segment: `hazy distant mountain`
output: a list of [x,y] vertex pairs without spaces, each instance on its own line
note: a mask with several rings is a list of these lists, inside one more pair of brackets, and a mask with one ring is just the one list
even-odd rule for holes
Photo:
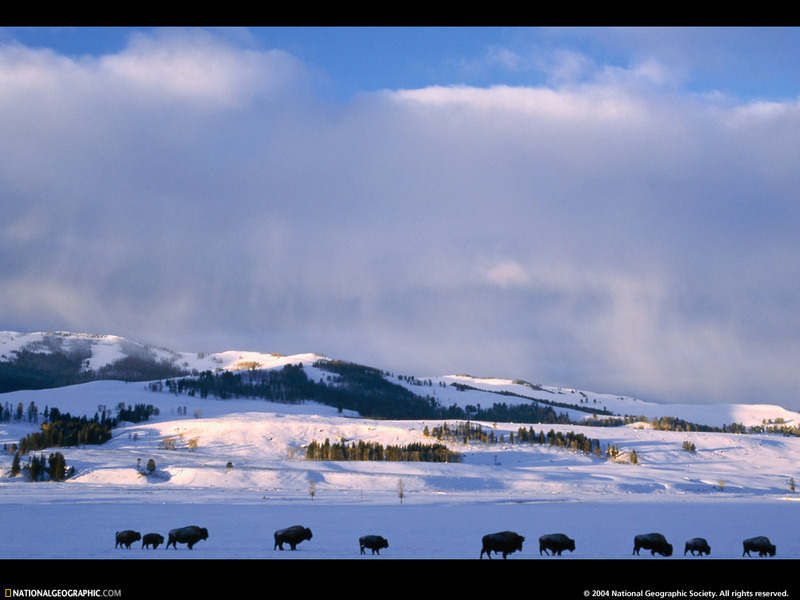
[[[688,424],[721,427],[735,423],[756,424],[764,422],[798,425],[800,414],[775,405],[759,404],[738,405],[662,404],[619,395],[532,384],[525,381],[474,377],[467,375],[400,375],[311,353],[289,356],[272,353],[233,351],[214,353],[189,353],[133,342],[117,336],[61,332],[24,333],[0,331],[0,393],[24,390],[52,388],[100,380],[145,381],[174,380],[204,373],[249,372],[250,383],[257,377],[263,387],[270,377],[272,389],[279,388],[278,395],[300,397],[368,416],[384,418],[469,418],[495,421],[536,423],[579,422],[588,419],[604,419],[617,416],[650,419],[677,418]],[[266,400],[281,401],[274,392],[263,391],[253,394]],[[240,395],[240,390],[228,387],[227,396]],[[302,366],[302,371],[286,372],[289,366]],[[208,394],[210,387],[195,392]]]
[[24,389],[43,389],[97,380],[116,380],[143,381],[175,376],[189,373],[187,368],[180,366],[181,355],[165,349],[144,345],[115,336],[56,332],[22,333],[5,331],[0,333],[0,393]]

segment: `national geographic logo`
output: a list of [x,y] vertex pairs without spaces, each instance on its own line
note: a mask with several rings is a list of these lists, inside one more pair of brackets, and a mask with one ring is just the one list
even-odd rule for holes
[[25,589],[11,589],[7,588],[5,591],[5,598],[118,598],[122,597],[122,590],[85,589],[55,589],[47,590]]

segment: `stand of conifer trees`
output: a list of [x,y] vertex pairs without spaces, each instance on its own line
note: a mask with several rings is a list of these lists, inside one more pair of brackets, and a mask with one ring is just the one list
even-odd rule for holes
[[321,444],[315,440],[310,443],[306,450],[306,460],[329,461],[396,461],[453,463],[461,461],[461,455],[450,450],[442,444],[430,444],[414,443],[403,446],[389,445],[385,447],[381,443],[363,441],[347,443],[343,441],[332,443],[327,438]]

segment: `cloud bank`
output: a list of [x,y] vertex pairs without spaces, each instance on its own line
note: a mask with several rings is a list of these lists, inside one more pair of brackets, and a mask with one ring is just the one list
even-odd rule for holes
[[[586,66],[575,53],[553,65],[549,85],[438,86],[368,92],[340,104],[325,99],[317,70],[284,51],[244,49],[205,32],[135,35],[117,55],[73,57],[11,43],[0,47],[0,329],[59,329],[111,333],[184,350],[253,349],[285,353],[318,352],[420,376],[458,372],[514,378],[669,401],[792,403],[800,357],[798,306],[800,107],[797,102],[743,102],[722,95],[681,93],[667,66],[649,60],[627,69],[597,68],[595,77],[585,78]],[[512,60],[495,48],[497,60]]]

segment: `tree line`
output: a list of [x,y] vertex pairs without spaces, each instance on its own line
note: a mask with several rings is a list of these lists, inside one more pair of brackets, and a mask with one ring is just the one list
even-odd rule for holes
[[10,476],[16,476],[26,470],[31,481],[42,481],[48,479],[54,481],[63,481],[69,477],[74,470],[73,467],[67,468],[64,456],[59,452],[55,452],[50,454],[46,460],[43,453],[37,457],[35,454],[30,457],[28,463],[23,468],[19,452],[15,454],[10,472]]
[[73,417],[68,414],[57,419],[42,424],[39,432],[33,432],[23,437],[18,443],[18,452],[23,455],[48,448],[90,445],[99,445],[109,440],[112,436],[111,430],[113,426],[111,421],[101,422],[88,419],[84,416],[80,417]]
[[58,452],[51,454],[47,464],[42,455],[36,458],[35,453],[48,448],[93,445],[100,445],[112,438],[112,430],[122,420],[136,422],[147,420],[152,414],[158,414],[158,410],[151,405],[138,404],[134,406],[119,404],[117,417],[113,417],[104,407],[90,419],[85,416],[73,416],[69,413],[61,413],[58,408],[45,409],[45,422],[41,424],[39,431],[30,433],[21,438],[18,443],[4,446],[4,450],[14,454],[10,475],[17,475],[22,471],[21,457],[33,453],[26,467],[32,481],[39,481],[42,473],[47,473],[51,480],[60,481],[67,477],[70,472],[66,467],[63,455]]
[[552,429],[546,433],[542,428],[538,433],[531,427],[519,427],[516,433],[510,431],[507,437],[503,434],[498,435],[493,428],[485,428],[479,423],[472,423],[468,421],[453,424],[445,423],[430,428],[426,425],[422,433],[427,437],[432,437],[440,441],[446,441],[466,444],[471,442],[486,444],[536,444],[568,449],[579,452],[600,457],[616,458],[620,453],[616,446],[608,445],[603,450],[599,441],[588,437],[582,433],[568,432],[558,432]]
[[471,406],[467,409],[454,405],[442,407],[432,394],[418,395],[403,386],[388,380],[385,373],[378,369],[350,362],[324,359],[313,364],[327,374],[315,382],[307,376],[302,364],[286,365],[280,369],[212,372],[205,371],[194,377],[186,377],[148,384],[151,391],[162,391],[165,387],[170,393],[223,399],[244,398],[258,398],[281,403],[297,403],[313,401],[337,408],[340,412],[350,410],[369,418],[392,419],[475,419],[501,421],[559,423],[570,423],[567,413],[558,413],[550,406],[536,402],[511,406],[504,402],[495,403],[490,407]]
[[55,341],[43,344],[50,351],[40,351],[25,349],[15,351],[11,361],[0,361],[0,393],[29,389],[46,389],[100,380],[147,381],[170,377],[176,377],[189,374],[187,370],[176,366],[165,360],[158,360],[154,358],[129,356],[97,370],[86,370],[85,361],[91,357],[91,350],[78,348],[65,353]]
[[327,437],[324,442],[320,443],[315,440],[308,444],[305,455],[306,460],[319,461],[395,461],[452,463],[461,461],[460,453],[452,451],[442,444],[433,444],[413,443],[406,445],[389,445],[385,446],[376,442],[366,442],[361,439],[358,443],[352,442],[348,445],[345,441],[331,443]]
[[[648,422],[657,430],[741,433],[774,432],[786,435],[800,435],[800,429],[779,423],[747,427],[737,422],[720,427],[701,425],[673,417],[616,416],[606,410],[530,397],[508,391],[494,392],[499,395],[524,398],[530,402],[515,404],[496,402],[489,407],[467,404],[464,408],[457,405],[442,406],[432,394],[421,395],[387,379],[387,373],[375,368],[345,361],[322,359],[312,365],[327,373],[316,381],[310,380],[301,364],[289,364],[280,369],[251,369],[243,371],[202,372],[195,376],[151,382],[148,387],[153,391],[161,391],[165,388],[172,393],[223,399],[238,398],[259,398],[278,403],[299,403],[311,401],[335,407],[340,411],[351,410],[365,417],[381,419],[426,419],[477,420],[481,421],[602,426],[618,426],[639,421]],[[557,412],[556,408],[590,412],[591,418],[574,420],[564,411]],[[421,388],[433,388],[432,382],[401,376],[399,380],[405,380]],[[465,392],[479,389],[462,383],[451,383],[455,388]]]
[[309,379],[301,364],[287,364],[281,369],[212,372],[207,370],[194,377],[187,377],[149,384],[152,391],[158,391],[164,387],[171,393],[223,399],[244,398],[258,398],[281,403],[298,403],[314,401],[336,408],[340,411],[352,410],[366,417],[402,419],[425,417],[431,418],[437,415],[435,404],[430,398],[423,398],[411,392],[404,387],[387,381],[379,370],[350,363],[326,360],[316,364],[330,373],[316,382]]

